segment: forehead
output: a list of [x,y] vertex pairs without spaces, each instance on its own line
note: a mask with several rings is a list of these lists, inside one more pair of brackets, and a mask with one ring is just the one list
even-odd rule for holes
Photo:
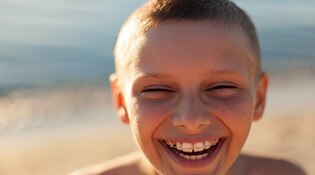
[[146,74],[155,73],[165,74],[175,65],[173,68],[180,69],[187,71],[190,69],[206,70],[207,71],[219,69],[234,70],[246,72],[252,74],[253,70],[254,59],[249,51],[249,43],[243,32],[237,28],[230,27],[211,23],[203,21],[195,22],[197,21],[165,21],[157,26],[153,27],[143,34],[143,38],[137,49],[133,50],[135,52],[134,57],[130,58],[127,69],[131,69],[133,74],[139,72]]
[[205,21],[186,21],[188,20],[180,21],[167,20],[143,33],[144,39],[144,43],[148,45],[152,45],[157,44],[162,42],[164,44],[176,42],[178,43],[171,48],[181,48],[193,45],[198,45],[200,48],[200,50],[210,50],[218,47],[225,48],[243,49],[243,51],[249,51],[250,46],[249,41],[242,30],[236,26]]
[[234,59],[246,57],[250,62],[252,61],[248,40],[242,31],[235,27],[220,25],[211,23],[204,21],[167,21],[149,30],[144,36],[144,42],[137,52],[139,52],[139,58],[145,57],[147,56],[142,54],[148,54],[160,56],[164,54],[176,54],[172,57],[177,57],[186,58],[183,56],[187,55],[187,58],[207,56],[210,59],[216,56],[235,55]]

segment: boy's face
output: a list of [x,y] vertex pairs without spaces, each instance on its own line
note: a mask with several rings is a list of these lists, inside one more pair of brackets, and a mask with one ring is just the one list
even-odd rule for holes
[[123,86],[119,86],[116,79],[112,81],[114,96],[119,114],[123,121],[130,124],[135,138],[142,151],[156,169],[162,174],[172,175],[179,174],[224,174],[231,165],[238,155],[248,135],[253,120],[260,118],[264,107],[267,76],[262,76],[257,86],[254,67],[255,62],[251,55],[247,40],[243,33],[236,29],[220,27],[204,22],[182,21],[183,22],[166,21],[157,27],[149,30],[135,52],[136,56],[127,61],[126,67],[121,77]]

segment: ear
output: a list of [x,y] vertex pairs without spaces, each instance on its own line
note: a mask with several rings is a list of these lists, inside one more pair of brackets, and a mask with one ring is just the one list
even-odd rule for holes
[[129,124],[129,119],[125,106],[124,97],[121,91],[121,89],[119,85],[117,75],[115,74],[111,74],[109,78],[110,83],[111,87],[111,91],[114,105],[116,112],[117,117],[124,123],[127,124]]
[[253,120],[255,121],[259,120],[262,116],[264,111],[266,100],[267,90],[269,79],[267,74],[263,72],[258,83],[258,86],[256,90],[256,98],[255,109],[254,116]]

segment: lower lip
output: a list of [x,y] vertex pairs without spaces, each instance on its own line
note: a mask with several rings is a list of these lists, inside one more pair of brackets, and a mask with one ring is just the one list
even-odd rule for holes
[[160,143],[169,156],[178,164],[184,167],[191,168],[199,168],[207,166],[212,163],[220,151],[223,145],[225,140],[221,138],[220,141],[214,151],[209,155],[201,159],[197,160],[188,160],[179,156],[168,148],[165,143]]

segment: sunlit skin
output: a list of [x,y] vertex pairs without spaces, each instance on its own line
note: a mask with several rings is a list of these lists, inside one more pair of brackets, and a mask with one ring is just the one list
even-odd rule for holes
[[[257,69],[257,59],[244,32],[237,27],[226,24],[219,25],[204,21],[190,21],[184,20],[178,21],[166,20],[157,25],[131,38],[126,37],[138,29],[133,24],[129,24],[129,29],[123,30],[123,41],[126,47],[119,47],[122,53],[116,54],[116,72],[110,76],[111,88],[117,115],[123,123],[130,125],[136,142],[140,149],[136,152],[129,154],[89,167],[83,168],[70,174],[72,175],[172,175],[256,175],[260,174],[277,175],[305,175],[304,171],[299,167],[285,160],[241,154],[240,153],[249,133],[252,122],[260,119],[263,113],[269,76]],[[176,142],[194,145],[194,151],[189,153],[178,146]],[[211,148],[205,148],[206,140],[218,140]],[[202,142],[204,143],[203,151],[195,150],[195,146]],[[195,154],[207,156],[197,158]]]
[[[217,25],[203,21],[173,21],[167,20],[146,31],[134,41],[131,49],[126,58],[116,58],[116,72],[110,76],[113,97],[117,115],[122,122],[130,125],[135,139],[140,149],[136,152],[124,156],[73,172],[72,175],[194,175],[305,175],[302,169],[288,161],[270,158],[239,154],[249,134],[252,122],[261,118],[264,109],[268,77],[257,68],[257,63],[247,39],[243,32],[236,27],[224,25]],[[207,156],[197,160],[189,160],[182,157],[173,149],[167,146],[169,142],[188,142],[193,144],[214,139],[219,140],[213,151],[207,151]]]
[[[123,122],[130,124],[135,139],[141,150],[157,172],[164,175],[189,175],[214,174],[218,175],[226,173],[241,151],[250,130],[252,121],[257,120],[261,117],[264,107],[268,77],[264,74],[257,75],[255,68],[256,63],[247,39],[243,32],[235,28],[217,26],[209,22],[183,21],[179,22],[171,21],[164,21],[163,23],[149,30],[145,35],[134,51],[133,57],[121,63],[122,69],[121,76],[112,76],[112,86],[118,114]],[[195,165],[191,166],[181,164],[166,152],[160,141],[163,140],[196,142],[211,138],[220,138],[223,142],[218,152],[208,164]]]

